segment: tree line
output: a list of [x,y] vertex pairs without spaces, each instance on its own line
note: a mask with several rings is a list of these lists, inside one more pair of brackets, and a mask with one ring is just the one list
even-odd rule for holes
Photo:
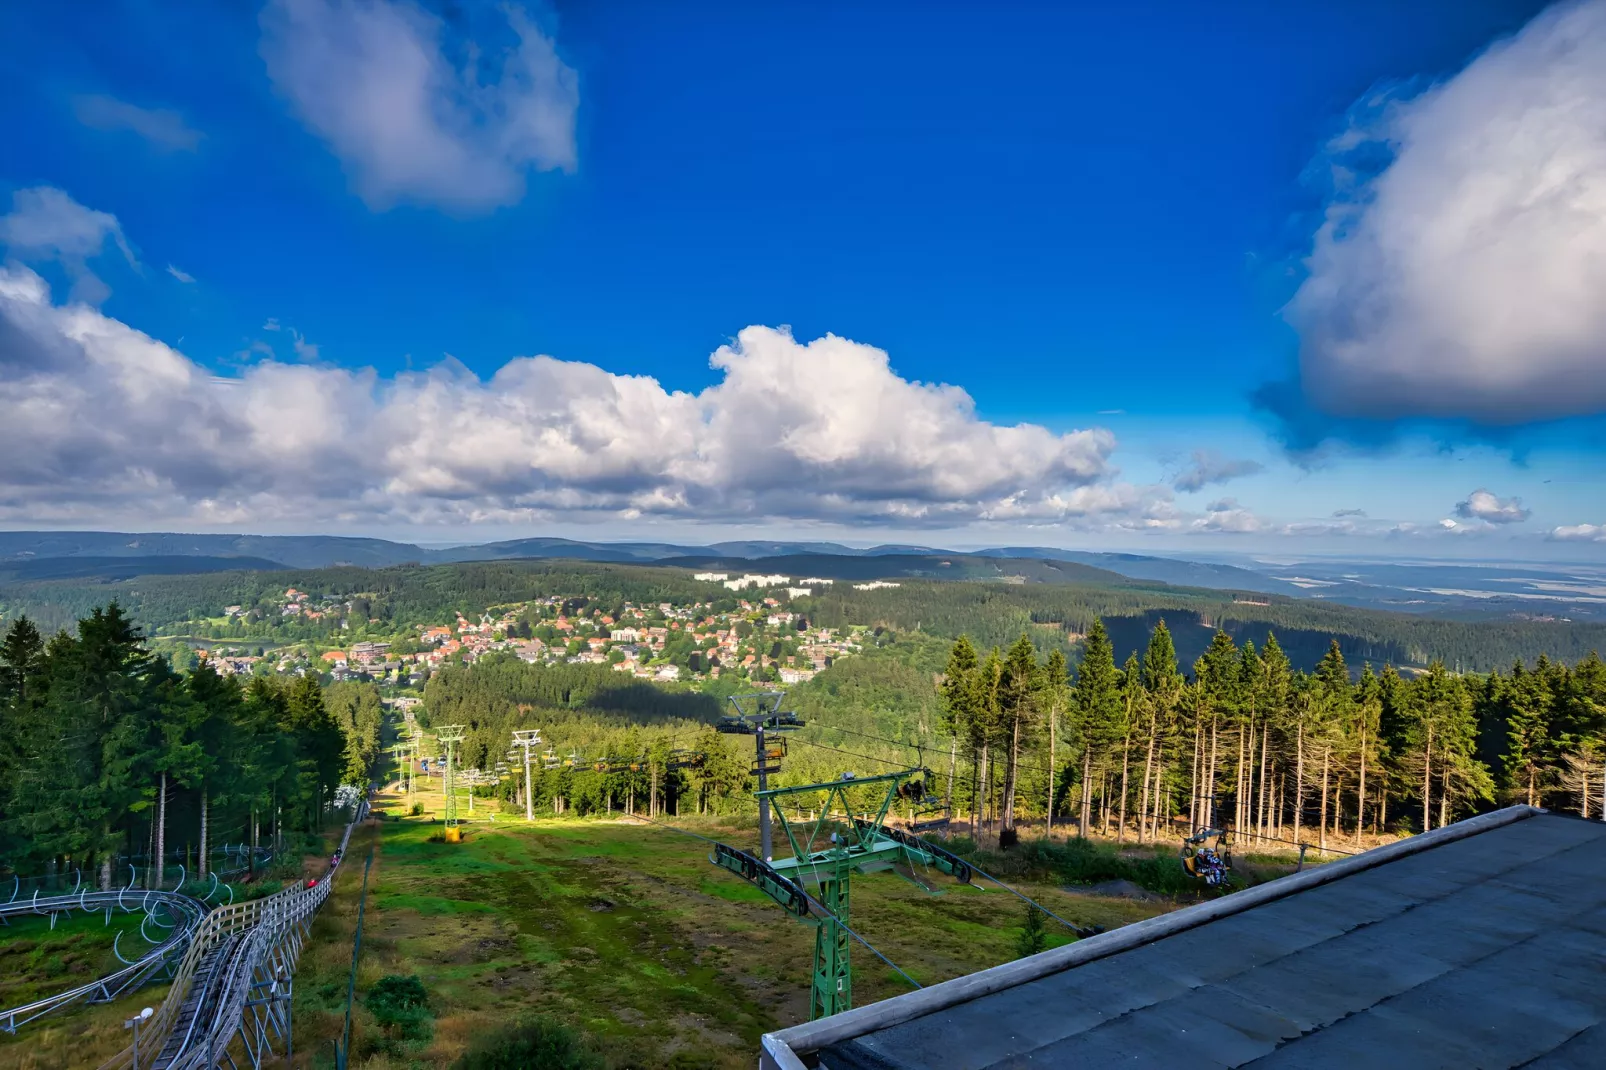
[[184,673],[150,651],[143,635],[115,601],[46,638],[27,616],[13,622],[0,641],[0,868],[30,875],[54,867],[80,868],[106,889],[121,880],[116,871],[129,860],[190,858],[190,871],[205,876],[213,846],[224,842],[261,844],[288,831],[321,830],[340,783],[365,784],[380,753],[381,711],[376,691],[353,684],[324,689],[315,677],[255,679],[244,685],[201,662]]
[[1570,668],[1546,657],[1483,674],[1456,674],[1438,660],[1414,675],[1366,665],[1355,675],[1335,639],[1311,672],[1296,670],[1271,633],[1259,648],[1218,631],[1185,675],[1164,620],[1155,625],[1145,649],[1117,665],[1108,630],[1095,619],[1074,674],[1057,648],[1041,659],[1029,635],[982,655],[967,635],[953,643],[941,688],[944,725],[965,751],[969,774],[954,789],[976,829],[996,829],[1008,843],[1022,815],[1073,823],[1081,836],[1094,830],[1151,843],[1185,820],[1188,830],[1228,826],[1242,839],[1358,843],[1364,833],[1429,830],[1496,802],[1523,801],[1606,819],[1606,665],[1592,652]]

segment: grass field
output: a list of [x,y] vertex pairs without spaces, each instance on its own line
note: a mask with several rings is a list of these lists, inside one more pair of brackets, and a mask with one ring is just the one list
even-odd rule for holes
[[[112,948],[118,931],[125,931],[121,944],[124,953],[147,946],[138,935],[141,914],[113,914],[108,926],[101,915],[63,915],[52,930],[47,917],[12,919],[10,926],[0,929],[0,1007],[14,1007],[87,982],[119,968]],[[22,1070],[61,1070],[96,1065],[129,1043],[121,1023],[142,1007],[158,1005],[166,986],[151,986],[126,996],[113,1004],[83,1007],[64,1015],[23,1026],[16,1037],[0,1031],[0,1067]]]
[[[392,819],[368,822],[355,833],[330,898],[316,920],[295,980],[296,1067],[329,1067],[343,1025],[365,858],[372,851],[356,989],[350,1066],[371,1069],[449,1066],[472,1038],[530,1013],[551,1015],[585,1031],[613,1067],[752,1067],[760,1033],[806,1019],[813,930],[792,919],[762,893],[707,861],[709,844],[670,829],[630,820],[488,818],[482,806],[460,844],[439,843],[439,795],[423,794],[424,817],[403,816],[402,798],[383,795],[376,803]],[[852,927],[924,985],[1011,960],[1024,918],[1021,900],[981,880],[969,887],[931,873],[936,897],[891,872],[856,878],[852,894]],[[120,1023],[132,1012],[159,1001],[163,990],[151,987],[111,1006],[85,1008],[0,1041],[0,1066],[47,1070],[96,1065],[129,1040]],[[10,994],[47,992],[68,976],[106,967],[113,935],[95,917],[60,923],[56,933],[0,930],[0,974]],[[1075,924],[1115,927],[1170,909],[1173,903],[1075,894],[1050,883],[1027,880],[1020,889]],[[386,975],[417,975],[428,994],[430,1016],[422,1029],[385,1028],[364,1003],[364,995]],[[908,991],[909,985],[862,948],[854,947],[856,1005]],[[679,818],[677,826],[744,848],[757,848],[753,821]],[[1049,947],[1071,938],[1050,921]]]
[[[320,915],[297,977],[297,1047],[322,1063],[342,1026],[356,910],[365,855],[373,848],[357,986],[353,1067],[448,1066],[471,1037],[530,1012],[549,1014],[581,1027],[617,1067],[751,1067],[761,1032],[805,1020],[814,930],[788,917],[762,893],[707,861],[708,845],[659,826],[631,822],[554,819],[484,821],[483,811],[460,845],[431,841],[441,828],[426,816],[371,824],[354,838],[333,897]],[[944,894],[933,896],[891,873],[860,878],[853,886],[853,927],[924,985],[1013,959],[1023,904],[1007,892],[934,877]],[[386,1034],[360,999],[381,976],[417,974],[427,990],[434,1019],[427,1036],[404,1040]],[[1070,894],[1052,886],[1029,885],[1022,890],[1073,922],[1112,927],[1158,913],[1170,904]],[[861,1004],[909,990],[908,984],[862,949],[855,948],[855,1002]],[[750,823],[713,824],[684,818],[676,824],[744,848],[757,836]],[[388,798],[378,807],[401,813],[400,799]],[[1050,947],[1070,937],[1051,931]]]

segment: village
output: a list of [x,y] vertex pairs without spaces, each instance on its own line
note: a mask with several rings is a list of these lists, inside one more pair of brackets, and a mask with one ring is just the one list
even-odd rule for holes
[[[455,614],[454,619],[371,637],[378,620],[369,620],[361,640],[339,642],[363,610],[362,599],[321,599],[292,587],[248,611],[256,618],[277,616],[284,621],[340,621],[327,640],[314,639],[271,648],[216,643],[197,644],[193,651],[223,675],[316,674],[332,682],[371,681],[399,688],[417,689],[444,666],[469,664],[502,651],[532,664],[597,664],[639,679],[693,684],[734,674],[746,681],[794,684],[808,680],[838,658],[859,652],[861,627],[842,629],[814,626],[791,603],[835,582],[829,579],[750,574],[697,573],[696,578],[740,595],[715,601],[601,604],[573,595],[491,606],[476,615]],[[223,607],[224,620],[242,619],[247,610],[239,605]],[[898,584],[874,581],[853,586],[866,591]]]

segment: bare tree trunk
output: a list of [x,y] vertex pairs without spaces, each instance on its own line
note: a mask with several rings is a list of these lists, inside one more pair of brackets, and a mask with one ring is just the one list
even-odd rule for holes
[[1441,763],[1441,790],[1439,826],[1443,827],[1449,824],[1449,796],[1450,763],[1446,761]]
[[1424,755],[1423,802],[1423,832],[1430,831],[1432,827],[1431,822],[1431,759],[1432,725],[1429,721],[1426,733]]
[[1304,800],[1303,793],[1304,784],[1303,723],[1298,724],[1296,735],[1296,763],[1293,820],[1293,838],[1296,842],[1300,841]]
[[199,874],[203,878],[207,876],[209,865],[209,806],[210,800],[209,787],[203,783],[201,803],[200,824],[200,841]]
[[1361,842],[1364,828],[1366,789],[1367,755],[1366,726],[1363,719],[1360,733],[1361,747],[1358,779],[1357,802],[1356,831],[1355,841],[1358,846]]
[[154,864],[155,889],[161,891],[165,874],[165,832],[167,801],[167,775],[165,771],[160,774],[160,785],[157,812],[157,823],[156,846]]
[[1248,823],[1247,810],[1248,788],[1246,778],[1246,754],[1253,755],[1252,726],[1245,725],[1240,727],[1235,778],[1234,805],[1235,803],[1233,828],[1235,837],[1239,835]]
[[1218,737],[1219,715],[1212,710],[1211,718],[1210,749],[1208,765],[1208,786],[1201,801],[1205,809],[1206,824],[1215,827],[1217,820],[1216,804],[1217,784]]
[[1169,794],[1166,778],[1169,767],[1163,760],[1163,753],[1156,765],[1153,793],[1153,803],[1151,823],[1151,842],[1158,842]]
[[1269,835],[1269,825],[1267,819],[1267,808],[1269,769],[1268,764],[1270,727],[1268,722],[1261,735],[1261,756],[1259,774],[1259,795],[1258,799],[1259,813],[1257,824],[1263,840]]
[[973,807],[977,816],[973,824],[974,835],[979,846],[986,819],[987,767],[988,748],[984,743],[979,752],[978,760],[973,769],[973,774],[976,780],[974,791]]
[[1386,816],[1388,795],[1386,785],[1379,790],[1379,797],[1377,809],[1376,832],[1380,836],[1385,832],[1387,825],[1387,820]]
[[1154,719],[1151,719],[1147,745],[1144,775],[1138,820],[1139,843],[1147,842],[1148,813],[1155,742],[1155,728]]
[[1323,754],[1321,789],[1321,797],[1319,817],[1319,848],[1325,855],[1327,844],[1328,790],[1330,762],[1330,749],[1324,749]]
[[1192,754],[1192,763],[1190,775],[1190,799],[1189,818],[1191,829],[1196,829],[1200,826],[1201,776],[1202,726],[1196,717]]
[[1336,768],[1333,775],[1331,834],[1335,840],[1341,838],[1342,826],[1342,802],[1343,780],[1344,773],[1342,768]]
[[1105,769],[1101,774],[1100,805],[1101,828],[1103,835],[1108,836],[1110,832],[1110,821],[1112,809],[1110,801],[1113,772]]
[[1091,809],[1091,748],[1087,746],[1084,750],[1083,775],[1083,787],[1079,828],[1079,835],[1086,839]]
[[[948,788],[945,808],[947,821],[951,824],[953,816],[953,807],[957,757],[957,736],[951,739],[950,752],[950,770],[948,780]],[[945,829],[944,836],[948,835]]]
[[1003,810],[1000,827],[1011,830],[1015,829],[1015,802],[1018,777],[1018,762],[1020,731],[1020,719],[1017,715],[1013,720],[1010,747],[1003,785]]
[[[1045,836],[1051,835],[1054,813],[1054,807],[1057,783],[1056,744],[1057,710],[1055,706],[1050,706],[1050,743],[1048,755],[1048,796],[1045,820]],[[1084,788],[1086,780],[1084,773]],[[1085,826],[1082,833],[1085,835]]]
[[1123,757],[1121,777],[1118,831],[1118,841],[1124,842],[1127,829],[1127,815],[1129,792],[1130,739],[1130,728],[1123,746]]

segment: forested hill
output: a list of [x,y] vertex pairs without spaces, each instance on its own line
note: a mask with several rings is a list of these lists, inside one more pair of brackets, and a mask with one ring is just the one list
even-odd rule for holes
[[[898,587],[863,592],[842,581],[790,604],[814,623],[883,625],[949,639],[968,633],[982,646],[1006,645],[1027,630],[1043,646],[1074,646],[1096,616],[1105,618],[1120,657],[1139,647],[1162,615],[1172,626],[1180,655],[1191,664],[1218,626],[1236,639],[1259,639],[1274,629],[1296,666],[1312,667],[1334,637],[1350,662],[1422,666],[1439,657],[1453,670],[1482,671],[1545,654],[1569,664],[1606,647],[1606,625],[1563,622],[1452,622],[1271,595],[1245,600],[1224,592],[1113,578],[1096,582],[1033,583],[961,582],[903,579]],[[282,620],[270,604],[289,587],[353,603],[377,630],[399,632],[448,620],[454,613],[476,614],[488,607],[552,596],[578,597],[606,604],[703,601],[734,606],[739,596],[716,583],[695,581],[688,569],[561,560],[535,560],[364,568],[228,572],[99,580],[0,581],[0,620],[27,614],[47,630],[55,630],[115,598],[143,625],[157,634],[300,641],[334,637],[341,621]],[[216,623],[225,605],[271,609],[225,625]]]

